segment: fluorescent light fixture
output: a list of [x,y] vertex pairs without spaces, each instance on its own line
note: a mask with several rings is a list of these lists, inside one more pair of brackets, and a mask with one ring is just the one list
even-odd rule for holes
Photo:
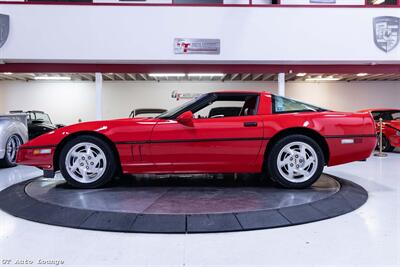
[[355,76],[362,77],[363,77],[368,75],[368,73],[359,73]]
[[299,77],[303,77],[307,75],[307,73],[297,73],[296,76]]
[[149,73],[151,74],[147,74],[151,77],[167,77],[165,78],[172,77],[185,77],[185,74],[183,73]]
[[2,74],[8,75],[12,75],[14,73],[10,72],[5,72]]
[[313,78],[307,78],[306,81],[337,81],[341,79],[340,77],[317,77]]
[[37,76],[33,78],[36,80],[71,80],[71,77],[65,76],[61,76],[63,77],[59,76],[60,77],[54,76]]
[[189,72],[188,77],[222,77],[226,74],[222,73],[190,73]]

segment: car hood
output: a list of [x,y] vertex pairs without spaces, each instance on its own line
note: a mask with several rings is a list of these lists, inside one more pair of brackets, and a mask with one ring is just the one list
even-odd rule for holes
[[22,147],[37,146],[55,146],[68,136],[74,134],[93,134],[102,135],[114,142],[120,142],[141,141],[148,140],[152,129],[159,119],[151,118],[125,118],[123,119],[107,120],[86,122],[70,125],[60,128],[55,129],[28,142]]
[[386,125],[393,127],[400,131],[400,120],[393,120],[385,122]]

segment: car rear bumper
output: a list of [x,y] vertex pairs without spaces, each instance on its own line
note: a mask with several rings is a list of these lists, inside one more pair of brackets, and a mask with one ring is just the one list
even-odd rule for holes
[[330,157],[327,165],[332,166],[351,162],[364,160],[370,157],[376,146],[377,141],[376,134],[371,135],[351,136],[343,136],[328,138],[326,139],[328,144],[330,153]]

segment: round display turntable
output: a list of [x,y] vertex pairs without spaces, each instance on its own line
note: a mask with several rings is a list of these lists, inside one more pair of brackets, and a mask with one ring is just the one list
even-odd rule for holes
[[169,176],[165,179],[158,176],[137,176],[120,179],[101,189],[74,189],[67,185],[63,179],[51,179],[39,178],[16,184],[0,192],[0,208],[12,215],[32,221],[61,226],[85,229],[128,232],[167,233],[191,233],[237,231],[273,228],[307,223],[327,219],[347,213],[361,206],[369,198],[367,193],[361,186],[349,181],[324,174],[310,188],[298,190],[278,188],[267,183],[252,175],[225,176],[219,175],[197,175],[186,177]]

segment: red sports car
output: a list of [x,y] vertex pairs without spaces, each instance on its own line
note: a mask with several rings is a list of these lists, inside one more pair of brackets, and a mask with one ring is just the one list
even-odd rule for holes
[[[68,183],[75,187],[84,188],[95,188],[103,185],[119,174],[160,173],[262,173],[286,188],[302,188],[310,186],[320,177],[324,165],[332,166],[368,158],[376,145],[376,137],[374,121],[369,113],[347,113],[330,111],[265,92],[231,91],[207,93],[155,118],[133,118],[82,123],[61,128],[34,139],[20,147],[17,159],[18,164],[31,165],[43,169],[46,177],[53,177],[55,171],[59,170]],[[228,106],[229,110],[241,108],[239,113],[225,111]],[[219,109],[224,114],[217,114]]]
[[[382,139],[382,150],[385,152],[389,152],[393,151],[396,147],[400,147],[400,109],[367,109],[360,112],[370,112],[376,122],[378,122],[380,118],[383,120],[382,129],[383,134]],[[380,128],[378,123],[377,123],[376,128],[377,133],[379,136]]]

